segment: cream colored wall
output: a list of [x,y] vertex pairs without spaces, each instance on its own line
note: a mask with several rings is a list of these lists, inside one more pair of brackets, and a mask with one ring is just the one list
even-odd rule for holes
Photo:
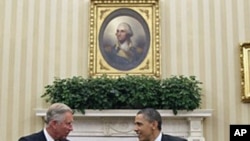
[[[69,77],[77,75],[81,75],[87,78],[88,66],[88,10],[89,0],[0,0],[0,116],[0,136],[2,141],[15,141],[22,135],[37,131],[42,128],[42,124],[41,119],[37,118],[34,111],[37,108],[46,108],[47,104],[40,97],[43,93],[45,84],[51,84],[55,77]],[[250,117],[249,104],[243,104],[240,100],[240,75],[239,42],[250,41],[250,12],[249,8],[250,4],[250,0],[161,0],[160,7],[161,5],[162,61],[162,76],[167,77],[171,75],[181,74],[186,75],[196,75],[199,80],[203,82],[203,101],[202,108],[214,109],[213,116],[205,120],[205,135],[208,141],[225,141],[229,140],[229,124],[250,124]]]

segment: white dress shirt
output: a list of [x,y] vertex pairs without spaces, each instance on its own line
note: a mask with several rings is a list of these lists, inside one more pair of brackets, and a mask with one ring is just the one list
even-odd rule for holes
[[162,133],[161,132],[155,140],[156,141],[161,141],[162,137]]
[[45,127],[43,130],[45,135],[46,141],[54,141],[54,140],[48,133]]

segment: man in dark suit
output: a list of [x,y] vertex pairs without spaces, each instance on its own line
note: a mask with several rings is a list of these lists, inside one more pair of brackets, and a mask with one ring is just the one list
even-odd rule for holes
[[66,105],[62,103],[53,103],[49,108],[46,114],[45,120],[46,124],[46,127],[42,130],[40,132],[34,133],[30,135],[26,136],[20,138],[19,141],[68,141],[66,138],[70,132],[71,131],[73,130],[72,124],[73,120],[73,112],[71,108]]
[[182,138],[169,135],[165,134],[162,133],[161,130],[162,121],[160,113],[156,110],[152,108],[147,108],[140,110],[137,114],[134,121],[135,125],[134,131],[137,133],[139,140],[140,141],[187,141],[187,140]]

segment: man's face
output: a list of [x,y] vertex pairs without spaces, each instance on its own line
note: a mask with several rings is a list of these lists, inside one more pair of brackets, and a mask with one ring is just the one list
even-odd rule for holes
[[135,123],[135,127],[134,130],[138,136],[139,141],[149,141],[153,140],[154,136],[153,133],[155,128],[156,128],[155,126],[155,122],[150,122],[145,119],[143,115],[144,114],[138,114],[135,118],[134,125]]
[[116,31],[116,35],[119,42],[122,43],[126,41],[127,37],[127,32],[125,27],[123,26],[118,26],[117,30]]
[[66,112],[65,115],[65,117],[63,121],[62,122],[58,122],[56,126],[55,125],[55,129],[57,133],[57,138],[62,139],[67,137],[71,130],[72,131],[73,129],[72,124],[73,120],[73,116],[71,112]]

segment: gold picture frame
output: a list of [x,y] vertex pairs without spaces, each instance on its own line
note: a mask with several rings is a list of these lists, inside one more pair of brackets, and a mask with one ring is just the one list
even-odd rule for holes
[[241,43],[240,46],[240,52],[241,68],[241,77],[242,95],[241,100],[244,102],[250,102],[250,73],[249,75],[250,71],[250,42],[244,42],[246,43]]
[[[160,48],[160,33],[159,4],[159,0],[119,0],[91,0],[90,5],[90,25],[89,51],[89,76],[94,77],[104,75],[115,77],[125,75],[148,75],[156,77],[161,77]],[[129,43],[124,44],[123,37],[127,37]],[[127,31],[127,36],[122,36],[123,29]]]

